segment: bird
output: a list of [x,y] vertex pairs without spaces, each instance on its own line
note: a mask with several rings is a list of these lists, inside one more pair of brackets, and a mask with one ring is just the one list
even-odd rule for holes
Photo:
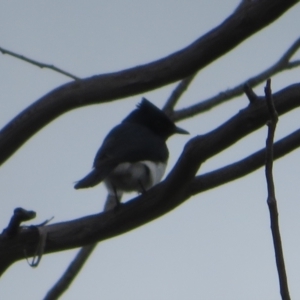
[[93,187],[103,181],[107,189],[108,193],[104,209],[106,211],[117,207],[120,203],[123,193],[130,192],[144,193],[159,182],[162,178],[164,174],[169,156],[169,152],[166,143],[167,139],[175,133],[182,134],[189,134],[189,132],[179,127],[161,110],[144,97],[142,100],[130,114],[118,125],[113,128],[107,135],[104,140],[95,157],[92,170],[83,178],[75,183],[74,189],[79,189]]

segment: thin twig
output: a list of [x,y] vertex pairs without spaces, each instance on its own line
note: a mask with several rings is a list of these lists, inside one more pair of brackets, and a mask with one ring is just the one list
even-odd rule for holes
[[78,274],[84,265],[87,260],[90,256],[97,245],[97,243],[90,245],[81,248],[74,259],[70,264],[62,276],[48,292],[44,299],[45,300],[54,300],[59,299],[60,296],[67,290]]
[[172,120],[177,121],[191,117],[207,111],[218,105],[223,103],[234,98],[243,94],[244,90],[244,86],[247,84],[252,87],[256,86],[278,73],[283,71],[292,69],[300,66],[300,60],[296,60],[291,62],[289,61],[296,52],[300,47],[300,39],[299,37],[274,65],[270,67],[266,70],[250,78],[242,83],[231,89],[221,92],[217,95],[202,101],[201,102],[186,108],[175,111],[172,115]]
[[266,162],[265,169],[267,185],[268,193],[267,203],[269,208],[271,228],[272,235],[275,254],[280,287],[281,296],[283,300],[290,300],[287,277],[286,272],[285,266],[282,246],[279,225],[277,203],[275,193],[275,189],[273,177],[273,149],[274,137],[276,126],[278,120],[278,116],[274,105],[271,88],[271,81],[269,78],[266,85],[265,90],[266,99],[270,116],[270,119],[267,124],[268,126],[268,136],[266,142]]
[[0,52],[2,52],[2,54],[7,54],[14,57],[32,64],[41,68],[45,68],[50,69],[54,71],[62,74],[76,80],[80,80],[80,78],[72,74],[61,69],[56,67],[53,65],[42,63],[24,56],[13,52],[4,48],[0,47]]
[[167,113],[168,115],[173,113],[175,105],[176,105],[180,98],[187,89],[195,77],[197,73],[194,74],[186,78],[179,82],[179,83],[175,88],[166,102],[165,106],[163,107],[163,111]]
[[[67,290],[78,274],[84,265],[95,249],[98,244],[97,243],[93,243],[93,244],[88,245],[81,248],[76,255],[74,259],[69,265],[65,272],[64,273],[61,277],[49,291],[43,300],[54,300],[59,299],[60,296]],[[104,211],[106,211],[110,210],[110,206],[107,206],[107,201],[104,206]],[[108,196],[106,202],[109,198]]]

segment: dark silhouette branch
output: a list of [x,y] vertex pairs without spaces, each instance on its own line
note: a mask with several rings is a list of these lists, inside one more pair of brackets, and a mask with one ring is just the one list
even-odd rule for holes
[[[83,246],[117,236],[147,223],[169,212],[191,197],[191,185],[202,162],[232,145],[245,136],[263,126],[268,119],[268,113],[264,97],[258,97],[258,99],[221,126],[209,133],[192,139],[187,143],[181,156],[173,169],[164,181],[154,187],[145,194],[123,204],[117,212],[111,211],[85,217],[71,221],[48,225],[43,227],[47,234],[44,252],[45,254]],[[34,255],[39,239],[39,235],[35,227],[22,229],[14,239],[0,239],[0,275],[14,262],[24,258],[24,248],[28,255]],[[283,114],[300,105],[300,84],[295,84],[273,95],[276,108],[279,114]]]
[[[192,196],[235,180],[249,174],[265,165],[265,149],[261,149],[261,150],[239,161],[222,168],[198,176],[192,181],[187,190],[189,195]],[[96,244],[92,244],[81,248],[74,259],[70,264],[67,270],[55,285],[51,289],[44,300],[49,300],[56,299],[68,288],[83,266],[83,265],[91,254],[95,248]],[[296,149],[300,147],[300,129],[275,143],[274,148],[274,159],[278,159]]]
[[24,56],[11,51],[0,47],[0,52],[3,54],[7,54],[14,57],[39,67],[49,69],[64,75],[76,80],[79,80],[80,78],[72,74],[52,65],[43,63],[37,61]]
[[21,223],[35,218],[36,217],[36,213],[33,211],[29,211],[19,207],[19,208],[14,209],[14,211],[13,215],[10,220],[8,227],[3,230],[2,235],[3,237],[7,238],[11,238],[15,236],[18,232],[20,228]]
[[244,87],[246,84],[252,87],[252,88],[266,81],[266,80],[274,75],[286,70],[289,70],[300,66],[300,61],[296,60],[291,62],[289,61],[299,48],[300,46],[300,38],[298,38],[293,44],[274,65],[270,67],[266,70],[248,79],[244,82],[239,84],[235,87],[231,89],[221,92],[217,95],[202,101],[189,107],[184,108],[173,112],[171,116],[173,120],[177,121],[192,117],[205,112],[211,109],[216,106],[241,95],[242,95],[244,91]]
[[[197,176],[192,182],[189,187],[189,191],[190,195],[195,195],[205,191],[225,184],[247,175],[257,170],[265,165],[265,148],[264,148],[245,158],[241,160],[216,170]],[[274,144],[274,159],[278,159],[288,154],[292,151],[300,147],[300,129],[297,130]]]
[[[56,299],[66,291],[79,272],[83,265],[96,247],[96,243],[91,245],[85,246],[81,249],[79,251],[76,256],[60,279],[58,281],[51,289],[47,294],[45,299],[49,300]],[[193,80],[196,74],[182,80],[176,87],[167,101],[163,109],[169,115],[173,113],[174,107],[184,92],[188,87]],[[214,179],[217,177],[213,174],[218,174],[222,173],[224,177],[230,181],[230,174],[235,174],[238,172],[232,172],[233,166],[232,165],[225,167],[226,171],[221,170],[217,170],[213,172],[212,176],[208,176],[208,174],[205,174],[204,178],[210,178],[206,181],[214,186]],[[255,169],[254,166],[253,161],[261,161],[257,166],[257,168],[261,167],[264,162],[264,149],[259,152],[260,159],[248,157],[244,161],[250,161],[252,162],[248,165],[252,168],[251,172]],[[244,86],[244,91],[249,99],[250,103],[255,103],[253,102],[259,99],[250,86],[248,84]],[[288,60],[298,48],[300,44],[300,38],[285,54],[282,58],[284,57]],[[239,170],[246,170],[245,163],[241,161],[234,164],[239,167]],[[200,182],[201,191],[203,191],[203,187],[205,186],[201,180],[203,176],[200,176]],[[230,173],[224,176],[224,172]],[[245,166],[243,168],[240,167],[242,164]],[[200,192],[199,188],[196,193]],[[192,193],[195,194],[195,189]],[[245,175],[249,173],[249,170]]]
[[269,210],[272,236],[275,254],[280,287],[281,296],[283,300],[290,300],[287,276],[285,266],[279,223],[278,213],[277,202],[275,194],[275,188],[273,176],[273,148],[274,138],[276,127],[278,120],[278,115],[276,111],[272,95],[271,86],[271,80],[269,79],[265,88],[266,101],[267,103],[269,113],[268,130],[268,134],[266,142],[266,160],[265,171],[267,184],[268,194],[267,202]]
[[34,134],[50,122],[62,114],[73,109],[87,105],[106,102],[134,95],[161,87],[192,75],[232,49],[256,32],[268,25],[279,17],[287,10],[299,2],[296,0],[263,0],[259,1],[245,1],[221,24],[197,40],[189,46],[167,57],[151,63],[111,74],[99,75],[62,85],[41,98],[26,109],[2,129],[0,133],[0,165],[5,161]]
[[[78,274],[88,259],[94,251],[98,243],[93,243],[95,244],[88,245],[81,248],[78,252],[75,257],[61,277],[59,279],[48,292],[44,300],[53,300],[57,299],[67,290]],[[175,105],[189,85],[192,81],[196,74],[195,74],[181,81],[172,93],[163,109],[168,115],[170,115]]]
[[67,290],[82,268],[87,260],[90,256],[96,247],[97,243],[94,244],[82,247],[79,251],[62,276],[48,292],[44,299],[45,300],[53,300],[57,299]]
[[170,117],[173,114],[175,105],[176,105],[180,98],[187,89],[197,74],[196,73],[182,80],[176,87],[171,94],[163,108],[163,109]]
[[48,292],[44,299],[45,300],[53,300],[57,299],[67,290],[78,274],[84,265],[85,263],[94,251],[97,246],[97,242],[86,246],[83,246],[77,253],[75,257],[61,277],[59,279]]

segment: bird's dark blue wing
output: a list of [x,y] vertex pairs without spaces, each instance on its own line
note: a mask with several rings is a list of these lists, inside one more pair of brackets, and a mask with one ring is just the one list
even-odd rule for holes
[[104,140],[102,145],[98,151],[94,160],[93,169],[88,175],[78,182],[75,186],[76,189],[94,186],[104,180],[118,164],[125,162],[134,162],[147,160],[157,162],[166,162],[168,158],[168,150],[164,139],[155,134],[146,127],[131,123],[121,123],[121,124],[113,128],[108,134]]
[[117,165],[123,162],[135,162],[145,160],[149,160],[157,162],[163,162],[168,160],[168,150],[164,140],[145,127],[136,124],[126,123],[122,123],[111,130],[105,139],[94,160],[94,167],[99,168],[105,165]]

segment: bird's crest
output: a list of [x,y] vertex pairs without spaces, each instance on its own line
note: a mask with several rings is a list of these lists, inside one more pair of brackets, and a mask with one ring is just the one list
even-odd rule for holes
[[148,100],[146,98],[142,98],[142,101],[139,103],[138,103],[136,107],[141,111],[152,113],[157,112],[155,113],[164,114],[162,111]]

